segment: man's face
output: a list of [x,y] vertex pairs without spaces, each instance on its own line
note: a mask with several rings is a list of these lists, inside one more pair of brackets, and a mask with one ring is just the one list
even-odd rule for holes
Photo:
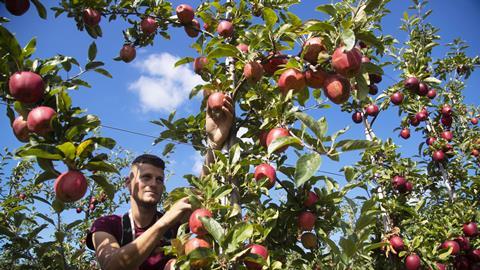
[[127,182],[132,198],[138,203],[147,206],[156,206],[160,200],[162,194],[164,190],[164,171],[160,168],[154,166],[150,164],[140,163],[141,164],[136,164],[132,167],[129,178]]

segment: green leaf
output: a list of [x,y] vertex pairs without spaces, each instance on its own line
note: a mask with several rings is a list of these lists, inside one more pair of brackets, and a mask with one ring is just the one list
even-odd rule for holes
[[362,69],[366,72],[370,74],[374,74],[383,75],[384,73],[383,69],[380,67],[371,62],[366,62],[368,63],[362,63]]
[[355,45],[355,33],[350,29],[346,29],[342,34],[341,39],[342,39],[345,46],[345,50],[349,51],[352,50]]
[[72,230],[72,229],[78,225],[83,223],[83,220],[77,220],[75,221],[74,221],[70,223],[67,225],[65,230],[68,231]]
[[175,145],[176,144],[171,143],[167,143],[169,144],[166,144],[162,153],[163,156],[166,156],[174,149]]
[[28,58],[35,52],[36,48],[36,38],[32,38],[29,42],[23,49],[23,50],[22,54],[24,58]]
[[90,161],[83,167],[91,171],[96,171],[111,172],[119,174],[118,170],[111,164],[108,163],[104,161]]
[[438,79],[434,77],[427,77],[429,78],[423,79],[424,82],[437,84],[441,84],[441,81]]
[[89,47],[88,52],[88,58],[91,62],[92,61],[96,58],[97,52],[97,47],[95,42],[93,41]]
[[104,176],[100,175],[91,175],[90,178],[94,180],[97,185],[101,187],[107,196],[111,199],[115,198],[114,197],[115,191],[115,186],[107,181],[107,180]]
[[263,19],[265,20],[267,28],[272,28],[278,20],[278,18],[274,10],[270,9],[272,8],[265,7],[263,10]]
[[341,150],[345,152],[347,151],[351,151],[355,150],[364,149],[372,145],[372,142],[371,142],[367,140],[341,140],[343,141],[339,141],[336,145],[336,148],[341,147]]
[[361,101],[365,99],[368,95],[369,91],[369,87],[364,77],[360,74],[355,77],[357,84],[358,88],[357,93],[357,99],[359,99]]
[[309,32],[316,31],[335,31],[335,27],[328,23],[324,22],[318,22],[306,28],[305,31],[311,31]]
[[300,120],[304,124],[311,130],[313,131],[316,136],[320,139],[324,137],[327,130],[327,123],[325,118],[323,117],[317,121],[316,121],[309,115],[302,112],[295,112],[295,117]]
[[355,171],[354,173],[354,168],[350,166],[345,166],[344,169],[345,179],[346,177],[347,182],[350,182],[353,178]]
[[200,219],[205,228],[209,233],[216,241],[218,244],[222,245],[224,237],[224,230],[220,224],[215,219],[207,217],[202,217],[198,218]]
[[79,157],[86,157],[90,155],[94,150],[95,149],[93,140],[89,139],[88,139],[79,144],[76,150],[76,156]]
[[300,145],[302,144],[301,140],[295,137],[289,136],[285,137],[278,138],[271,142],[269,146],[268,147],[268,153],[269,155],[278,150],[286,146],[293,145]]
[[348,258],[351,258],[355,252],[356,246],[354,242],[350,239],[344,238],[342,237],[339,242],[340,247],[341,246],[344,253]]
[[4,235],[10,238],[14,238],[15,237],[15,233],[11,232],[8,228],[2,225],[0,225],[0,235]]
[[214,253],[212,249],[211,248],[199,247],[195,249],[188,254],[188,257],[190,261],[202,260],[207,260],[208,265],[209,264],[213,261],[214,255]]
[[31,0],[35,6],[37,10],[38,15],[43,19],[46,19],[47,17],[47,13],[45,8],[41,3],[39,0]]
[[194,58],[190,57],[184,57],[177,61],[174,65],[174,67],[177,67],[181,65],[189,63],[194,61]]
[[106,137],[92,137],[91,140],[100,145],[108,149],[112,149],[115,147],[116,143],[116,142],[114,139]]
[[302,25],[302,21],[298,16],[291,12],[287,12],[287,15],[289,19],[289,22],[294,26],[300,26]]
[[215,189],[211,197],[214,199],[219,200],[224,197],[228,194],[230,194],[232,190],[232,187],[228,185],[224,185],[219,188]]
[[41,213],[38,213],[35,215],[41,218],[54,226],[55,226],[55,222],[53,221],[54,220],[45,215]]
[[75,158],[76,148],[74,144],[70,142],[67,142],[57,146],[58,149],[63,152],[64,156],[68,159],[70,160],[74,160]]
[[239,248],[241,243],[250,238],[253,234],[253,225],[251,224],[245,223],[241,222],[243,223],[238,223],[233,226],[230,231],[227,237],[226,238],[227,248],[226,252],[229,253],[234,251]]
[[52,208],[58,213],[62,212],[65,208],[65,207],[64,203],[56,199],[55,199],[52,204]]
[[321,157],[318,153],[314,152],[314,153],[307,154],[300,157],[297,161],[294,179],[297,186],[301,186],[302,185],[307,181],[316,173],[319,168],[321,164]]
[[37,145],[36,145],[24,148],[17,149],[16,156],[23,157],[34,156],[38,158],[48,159],[55,160],[59,160],[63,159],[63,152],[62,152],[57,148],[51,145],[45,144],[39,144]]
[[57,176],[58,178],[58,174],[48,171],[46,171],[38,175],[35,179],[35,184],[37,185],[51,179],[55,179]]
[[100,61],[93,61],[88,63],[87,63],[85,67],[86,70],[96,69],[97,68],[104,65],[104,63]]
[[336,10],[334,6],[330,4],[324,4],[326,5],[321,5],[316,7],[316,9],[317,11],[325,13],[333,17],[336,15]]
[[374,45],[376,47],[382,52],[384,51],[384,46],[381,40],[378,39],[373,33],[373,32],[368,31],[370,32],[357,32],[356,34],[356,38],[363,41],[368,44]]
[[221,44],[215,48],[208,54],[207,58],[210,59],[216,58],[231,57],[236,57],[239,53],[235,46],[228,44]]
[[96,68],[98,69],[94,69],[94,71],[103,75],[109,78],[112,78],[112,75],[106,70],[102,68]]
[[367,13],[371,13],[371,12],[379,7],[380,7],[380,5],[383,0],[369,0],[365,9],[365,10]]

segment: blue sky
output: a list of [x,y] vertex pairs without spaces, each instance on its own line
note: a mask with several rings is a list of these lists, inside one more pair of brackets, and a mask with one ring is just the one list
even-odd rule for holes
[[[155,45],[137,50],[137,58],[129,64],[112,60],[118,53],[123,43],[122,31],[126,25],[120,20],[109,22],[103,17],[101,23],[103,37],[96,40],[98,51],[97,59],[106,63],[106,68],[113,76],[113,80],[95,73],[89,73],[83,78],[92,85],[91,89],[85,88],[70,92],[73,98],[73,103],[100,117],[102,124],[155,136],[160,132],[159,127],[148,122],[161,117],[166,117],[172,109],[176,109],[178,117],[198,112],[200,99],[187,100],[191,87],[202,81],[194,74],[190,64],[173,71],[173,64],[178,58],[188,56],[196,57],[195,51],[188,46],[195,40],[188,37],[181,28],[172,28],[170,32],[172,39],[166,40],[160,37],[156,38]],[[75,22],[64,15],[54,19],[53,13],[49,11],[47,20],[40,19],[33,7],[22,17],[14,17],[7,15],[5,8],[1,4],[0,13],[12,19],[5,27],[16,34],[23,47],[32,37],[37,37],[37,51],[33,57],[44,58],[59,54],[75,57],[82,64],[87,63],[87,48],[93,40],[86,32],[80,32],[76,29]],[[473,0],[452,1],[448,0],[434,0],[427,6],[434,11],[429,21],[441,29],[442,44],[450,42],[455,38],[460,37],[468,42],[470,47],[467,51],[469,55],[479,54],[480,40],[477,27],[480,23],[480,2]],[[393,130],[400,122],[395,107],[386,112],[382,112],[376,122],[374,129],[380,138],[393,137],[395,142],[400,145],[403,156],[411,156],[417,153],[418,142],[423,141],[421,134],[412,133],[412,137],[407,141],[401,140]],[[196,173],[202,161],[202,157],[195,153],[190,146],[178,145],[171,161],[170,169],[176,174],[167,182],[167,190],[187,184],[182,175],[189,173]],[[161,155],[163,144],[152,146],[153,139],[103,128],[101,135],[114,138],[120,146],[137,154],[145,151]],[[326,115],[331,133],[348,125],[352,128],[342,138],[364,139],[362,126],[353,124],[349,114],[340,112],[339,106],[333,105],[331,109],[318,111],[313,116],[317,118]],[[393,35],[402,43],[406,37],[405,33],[399,31],[400,19],[410,1],[393,1],[388,6],[392,12],[384,20],[384,33]],[[12,134],[4,106],[0,106],[0,129],[2,133],[0,148],[7,147],[12,150],[21,145]],[[315,6],[331,1],[323,1],[307,0],[291,9],[303,19],[314,18],[323,18],[323,14],[314,11]],[[359,157],[355,155],[341,155],[341,162],[330,162],[326,157],[320,170],[336,172],[344,165],[351,164]],[[480,84],[479,76],[474,74],[468,81],[465,93],[467,104],[478,104],[477,88]],[[385,76],[379,87],[380,92],[395,81]],[[433,54],[438,57],[445,53],[445,47],[439,47]],[[399,75],[391,71],[386,71],[390,77],[397,79]],[[187,1],[195,8],[201,1]],[[333,177],[343,184],[343,177]],[[173,1],[174,7],[181,2]],[[289,164],[295,164],[293,159]]]

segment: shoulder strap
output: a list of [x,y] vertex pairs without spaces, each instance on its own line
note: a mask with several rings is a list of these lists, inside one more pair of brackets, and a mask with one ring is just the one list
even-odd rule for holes
[[122,235],[120,243],[119,242],[120,246],[124,246],[133,241],[132,231],[131,222],[129,217],[129,213],[128,212],[122,216]]

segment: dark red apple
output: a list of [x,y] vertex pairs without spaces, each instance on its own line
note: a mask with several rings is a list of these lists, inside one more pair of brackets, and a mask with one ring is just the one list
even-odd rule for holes
[[[248,248],[250,249],[249,254],[252,254],[260,256],[265,260],[267,260],[269,254],[267,248],[261,245],[256,244],[252,244],[247,247]],[[264,267],[262,265],[251,261],[245,260],[244,262],[247,269],[250,270],[260,270]]]
[[402,238],[400,237],[395,235],[390,238],[389,241],[392,247],[397,253],[403,250],[404,248],[404,243]]
[[92,8],[87,8],[83,10],[83,20],[85,24],[89,26],[94,27],[98,25],[101,19],[101,13],[98,11]]
[[366,43],[362,41],[359,41],[358,46],[362,49],[364,49],[368,47]]
[[414,126],[415,127],[419,125],[420,123],[420,122],[417,118],[416,116],[411,116],[410,118],[409,116],[409,121],[410,125]]
[[203,208],[201,208],[196,210],[190,215],[189,222],[189,227],[191,232],[197,234],[198,236],[202,236],[208,233],[200,219],[200,217],[208,217],[212,218],[213,216],[212,212],[210,210]]
[[127,63],[128,63],[135,59],[136,55],[136,50],[134,46],[130,44],[125,44],[121,49],[119,55],[121,60]]
[[466,255],[460,255],[455,257],[454,264],[453,264],[456,270],[465,270],[470,269],[470,262]]
[[82,208],[78,207],[77,209],[76,207],[76,213],[81,213],[83,211]]
[[340,75],[335,74],[333,75],[329,75],[324,82],[323,86],[325,95],[328,98],[335,104],[340,104],[344,103],[349,99],[350,95],[350,90],[351,86],[349,80],[344,77]]
[[447,130],[448,131],[444,131],[441,133],[441,137],[449,142],[453,139],[453,134],[452,132]]
[[402,176],[397,175],[393,177],[392,182],[393,187],[397,190],[403,189],[406,182],[406,179]]
[[244,53],[248,53],[249,51],[249,46],[247,44],[241,43],[237,45],[236,48],[240,50],[240,51]]
[[442,116],[441,121],[443,125],[447,127],[451,127],[453,120],[454,119],[450,116]]
[[355,111],[352,115],[352,119],[354,123],[358,123],[357,124],[362,122],[363,121],[363,117],[362,113],[357,111],[356,113]]
[[295,92],[297,92],[305,88],[306,84],[305,78],[303,74],[303,73],[296,69],[290,68],[291,69],[286,69],[281,75],[278,80],[278,86],[280,89],[283,95],[286,95],[291,88]]
[[[205,240],[201,238],[193,238],[188,240],[185,244],[185,253],[187,256],[194,250],[198,248],[211,248],[211,247],[210,243]],[[196,269],[206,267],[210,264],[209,260],[205,258],[201,258],[197,259],[193,259],[189,262],[191,267]]]
[[193,68],[195,73],[201,75],[203,71],[208,63],[208,59],[204,56],[196,57],[193,63]]
[[473,222],[470,222],[463,225],[463,231],[465,235],[466,236],[470,237],[474,237],[478,235],[479,231],[478,230],[477,223]]
[[317,194],[315,192],[311,191],[310,190],[307,194],[307,197],[305,201],[304,202],[304,206],[309,207],[313,206],[314,205],[318,202],[319,198]]
[[317,242],[318,240],[316,235],[310,232],[306,232],[301,235],[301,241],[303,246],[308,249],[313,249],[317,247]]
[[476,157],[478,157],[480,153],[479,150],[475,149],[474,148],[471,152],[471,156],[472,155]]
[[6,0],[5,2],[6,8],[12,15],[19,16],[23,15],[29,8],[30,4],[29,0]]
[[144,34],[149,35],[153,34],[156,30],[158,26],[158,25],[156,21],[153,17],[146,17],[141,21],[140,26],[141,29]]
[[31,110],[28,115],[27,120],[27,126],[30,131],[43,136],[49,132],[53,130],[51,124],[51,120],[56,116],[56,112],[52,108],[44,106],[40,106]]
[[399,191],[403,193],[409,192],[412,192],[413,190],[413,185],[412,183],[407,181],[404,186],[404,189]]
[[469,257],[471,261],[476,262],[480,262],[480,249],[473,249],[475,250],[471,250],[468,254]]
[[419,122],[424,121],[426,121],[428,119],[428,115],[425,111],[422,111],[418,112],[415,116],[415,117]]
[[25,200],[27,196],[25,195],[27,194],[22,193],[21,192],[18,196],[20,200]]
[[369,104],[365,109],[365,113],[370,116],[377,116],[379,112],[379,109],[377,105],[375,104]]
[[436,93],[437,94],[435,89],[430,89],[427,94],[427,97],[431,99],[434,99],[436,97]]
[[266,148],[267,147],[267,143],[266,143],[268,132],[266,131],[261,131],[259,137],[259,139],[260,145]]
[[96,205],[94,204],[89,204],[89,209],[90,211],[94,211],[96,209]]
[[404,82],[404,87],[409,90],[415,93],[417,93],[419,88],[419,80],[415,77],[408,77]]
[[277,70],[281,69],[288,61],[287,57],[279,52],[274,54],[271,51],[269,54],[269,59],[265,62],[263,63],[263,67],[265,71],[266,74],[270,76],[274,74]]
[[377,74],[369,74],[369,77],[370,83],[378,84],[379,83],[382,81],[382,76]]
[[407,128],[403,128],[400,133],[400,136],[404,139],[408,139],[410,136],[410,130]]
[[434,152],[432,156],[433,160],[439,162],[443,161],[445,159],[445,155],[443,151],[444,150],[438,150],[434,151]]
[[332,56],[332,66],[335,71],[340,74],[348,78],[354,77],[360,72],[361,66],[361,61],[362,55],[361,51],[354,47],[351,51],[346,51],[344,46],[341,47],[337,48],[334,52]]
[[421,264],[421,260],[419,256],[417,254],[413,253],[409,255],[408,255],[405,260],[405,264],[406,270],[416,270],[420,269]]
[[436,140],[436,138],[432,137],[429,137],[429,139],[428,137],[426,141],[427,145],[431,146],[429,145],[432,145]]
[[370,86],[369,84],[369,94],[372,95],[376,95],[378,92],[378,88],[375,84],[371,84]]
[[26,121],[22,118],[24,117],[20,115],[13,121],[12,126],[12,127],[14,134],[18,140],[22,142],[26,142],[29,140],[29,136],[30,132],[27,125],[27,121]]
[[188,36],[193,38],[198,36],[200,32],[200,23],[195,19],[193,19],[189,24],[185,24],[184,27],[184,29]]
[[470,242],[468,238],[463,236],[459,236],[461,237],[457,237],[455,240],[458,244],[460,248],[460,250],[467,251],[471,250],[470,249]]
[[310,87],[315,88],[322,88],[327,77],[328,77],[328,73],[327,73],[321,68],[319,66],[315,72],[310,69],[308,69],[305,73],[306,84]]
[[247,80],[249,82],[253,84],[258,82],[263,76],[264,71],[262,65],[256,61],[252,61],[248,63],[247,63],[244,68],[243,70],[243,74]]
[[446,265],[442,264],[437,262],[436,265],[436,269],[439,270],[446,270]]
[[446,104],[442,106],[441,113],[444,117],[452,116],[452,114],[453,110],[451,106],[447,104]]
[[470,120],[473,125],[477,125],[478,123],[478,119],[474,117],[470,119]]
[[404,96],[402,92],[397,92],[393,93],[390,97],[391,102],[396,105],[398,105],[402,103],[404,98]]
[[316,215],[310,212],[306,211],[302,212],[301,212],[298,217],[298,226],[301,231],[310,231],[314,229],[316,219]]
[[185,4],[182,4],[176,7],[176,13],[179,20],[181,24],[187,24],[191,22],[194,18],[195,13],[194,12],[193,8],[189,5]]
[[39,101],[43,98],[45,89],[45,85],[41,76],[33,72],[29,71],[20,71],[22,72],[17,72],[10,76],[9,81],[9,91],[12,96],[17,100],[23,103],[35,103]]
[[268,183],[267,183],[265,188],[270,189],[275,185],[276,179],[276,172],[274,168],[270,165],[266,163],[264,163],[259,165],[255,167],[254,177],[257,182],[260,181],[264,180],[264,178],[268,178]]
[[326,50],[325,46],[324,46],[322,38],[318,37],[313,37],[309,39],[308,39],[303,46],[303,50],[305,51],[303,55],[303,58],[311,64],[316,65],[318,61],[318,57],[319,53]]
[[447,249],[452,248],[451,254],[454,255],[458,254],[460,250],[460,246],[459,245],[456,241],[452,240],[446,240],[446,241],[442,243],[441,248],[443,249]]
[[217,27],[217,33],[222,37],[227,38],[232,37],[234,32],[234,28],[233,24],[229,21],[223,20],[222,22],[221,20]]
[[426,96],[429,90],[429,89],[428,85],[422,82],[420,82],[419,85],[418,89],[417,94],[421,96]]
[[85,194],[87,190],[87,182],[85,177],[80,171],[72,170],[63,173],[57,177],[54,183],[54,188],[55,194],[57,199],[63,202],[73,202],[78,200],[82,198]]

